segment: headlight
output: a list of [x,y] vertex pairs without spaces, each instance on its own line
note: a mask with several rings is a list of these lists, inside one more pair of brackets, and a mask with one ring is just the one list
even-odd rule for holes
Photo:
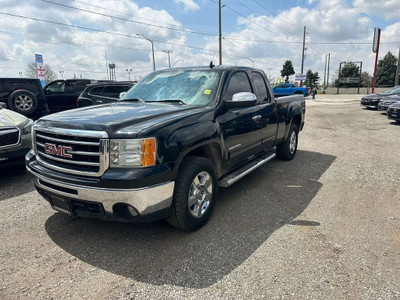
[[155,165],[156,157],[156,142],[155,138],[150,138],[146,139],[110,139],[110,167],[144,167],[151,166]]
[[30,119],[28,121],[23,128],[23,134],[27,134],[31,133],[32,127],[34,123],[34,121]]

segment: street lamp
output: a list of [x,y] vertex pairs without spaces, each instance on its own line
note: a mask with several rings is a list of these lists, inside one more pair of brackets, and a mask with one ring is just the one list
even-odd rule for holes
[[130,74],[132,71],[132,69],[126,69],[127,73],[128,71],[129,78],[129,82],[131,80],[130,75]]
[[155,72],[156,68],[155,62],[154,49],[154,44],[153,40],[150,39],[142,34],[137,34],[135,35],[140,36],[142,37],[150,42],[151,42],[152,50],[153,65],[153,69]]
[[169,68],[171,68],[170,53],[174,53],[173,52],[172,50],[165,50],[161,51],[168,54],[168,58]]
[[59,72],[61,75],[62,79],[64,79],[63,76],[64,71],[59,71]]
[[19,72],[20,77],[22,77],[22,72]]

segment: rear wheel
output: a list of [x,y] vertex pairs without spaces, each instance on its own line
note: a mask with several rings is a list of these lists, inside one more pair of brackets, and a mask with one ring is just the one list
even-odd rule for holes
[[173,201],[170,213],[167,220],[172,226],[188,231],[192,231],[200,228],[207,222],[211,215],[217,199],[218,187],[218,183],[213,164],[206,158],[193,156],[185,158],[182,164],[176,180]]
[[29,91],[25,90],[17,90],[10,94],[7,104],[10,109],[15,111],[26,116],[28,116],[33,113],[36,109],[38,104],[37,99],[35,95]]
[[296,124],[292,124],[289,131],[288,136],[284,143],[278,145],[277,148],[277,156],[279,159],[286,160],[288,161],[293,159],[294,158],[297,151],[298,137],[298,128]]

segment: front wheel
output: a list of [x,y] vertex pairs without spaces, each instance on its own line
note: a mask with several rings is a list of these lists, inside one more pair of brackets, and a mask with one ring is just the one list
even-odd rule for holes
[[298,129],[296,124],[292,124],[289,131],[288,136],[284,143],[278,145],[276,153],[278,158],[284,160],[288,160],[286,161],[292,160],[295,156],[297,150],[298,138]]
[[217,199],[218,187],[217,177],[213,165],[209,159],[193,156],[185,158],[182,164],[176,180],[173,201],[170,213],[167,220],[172,226],[188,231],[193,231],[205,225],[211,215]]

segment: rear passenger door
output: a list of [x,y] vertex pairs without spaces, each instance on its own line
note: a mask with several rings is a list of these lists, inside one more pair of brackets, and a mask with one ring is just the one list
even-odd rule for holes
[[268,150],[272,148],[274,144],[275,139],[277,130],[277,110],[276,102],[272,100],[265,78],[260,72],[254,71],[252,73],[252,80],[256,90],[256,94],[259,102],[260,111],[262,127],[261,141],[264,148]]
[[[225,157],[228,162],[228,168],[234,169],[247,162],[248,158],[260,151],[261,147],[261,124],[260,105],[254,105],[249,107],[226,109],[225,113],[219,116],[217,120],[221,128],[222,133],[225,146]],[[255,93],[249,79],[248,73],[244,71],[237,71],[230,77],[229,82],[223,96],[223,101],[232,100],[233,95],[240,92],[248,92]]]

